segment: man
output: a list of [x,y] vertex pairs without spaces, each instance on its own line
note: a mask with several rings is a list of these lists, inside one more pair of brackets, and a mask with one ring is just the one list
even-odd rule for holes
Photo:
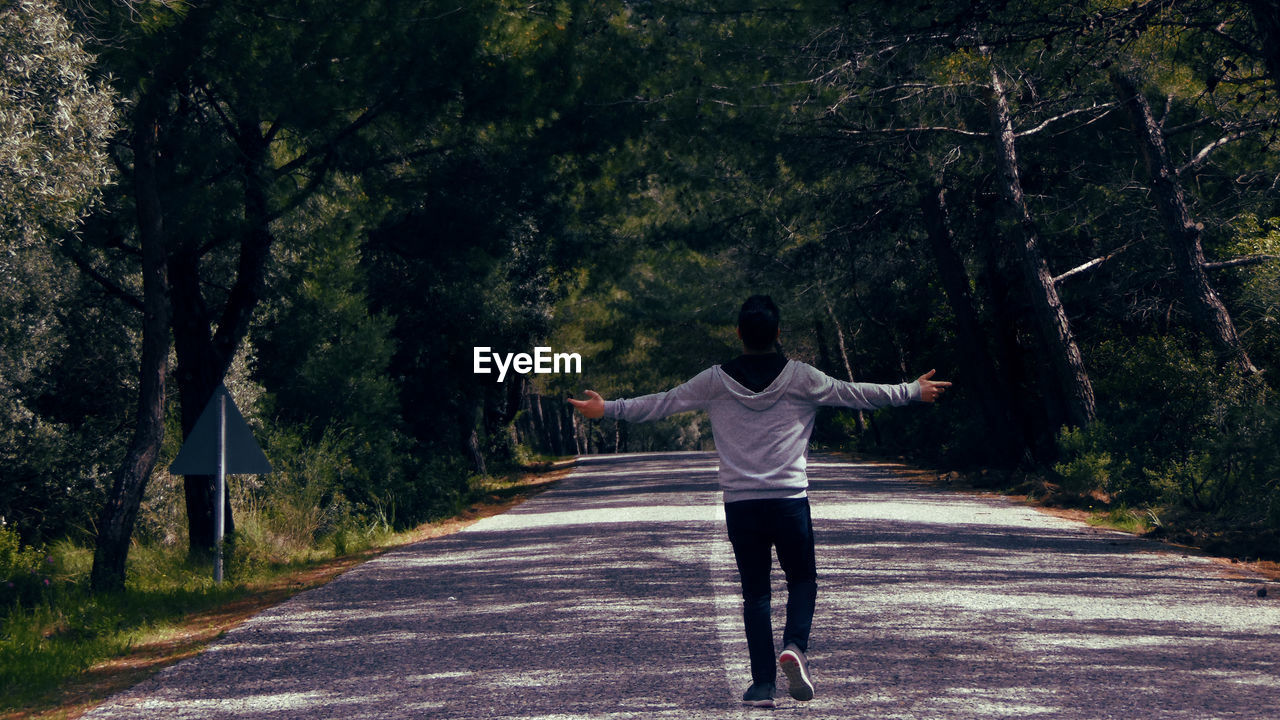
[[633,422],[653,421],[682,411],[708,410],[719,458],[718,481],[723,492],[728,533],[740,575],[744,604],[743,614],[753,680],[742,701],[756,707],[774,707],[776,672],[770,604],[771,549],[775,549],[787,582],[788,594],[782,653],[776,658],[788,679],[789,694],[796,700],[809,701],[814,691],[806,656],[816,596],[816,565],[805,468],[808,445],[818,406],[836,406],[866,409],[935,401],[952,383],[932,380],[933,369],[913,382],[891,385],[845,382],[830,377],[805,363],[789,360],[776,350],[780,324],[779,310],[768,296],[754,295],[742,305],[738,319],[738,335],[745,349],[742,355],[726,364],[712,367],[670,391],[628,399],[607,401],[594,391],[586,390],[587,400],[568,400],[586,418],[610,417]]

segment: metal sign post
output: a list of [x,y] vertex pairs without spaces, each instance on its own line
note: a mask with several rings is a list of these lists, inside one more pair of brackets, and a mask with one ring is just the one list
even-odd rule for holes
[[225,526],[224,512],[226,491],[226,394],[219,393],[217,397],[219,405],[218,456],[218,468],[216,485],[215,516],[215,556],[214,579],[215,583],[221,583],[223,579],[223,550]]
[[227,499],[226,480],[227,474],[264,474],[272,472],[272,467],[255,440],[251,430],[224,386],[220,385],[202,413],[170,468],[171,473],[177,475],[216,475],[214,514],[215,557],[214,580],[219,583],[223,580],[223,547],[225,532],[225,510]]

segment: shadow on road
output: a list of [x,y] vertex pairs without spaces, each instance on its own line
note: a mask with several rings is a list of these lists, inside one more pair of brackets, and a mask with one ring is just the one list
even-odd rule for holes
[[840,697],[858,710],[848,717],[951,719],[1005,717],[1100,718],[1265,718],[1280,713],[1274,634],[1280,615],[1253,594],[1254,585],[1221,575],[1204,559],[1183,557],[1159,544],[1046,516],[999,498],[958,495],[896,479],[880,470],[850,472],[838,462],[810,468],[820,567],[819,639],[813,649],[825,695]]
[[737,705],[726,683],[715,626],[707,548],[717,534],[713,462],[690,474],[687,455],[672,459],[655,458],[639,467],[619,461],[590,462],[570,481],[503,516],[489,519],[467,531],[388,554],[241,627],[195,662],[175,667],[142,689],[129,711],[100,717],[209,718],[463,718],[627,716],[686,717],[701,710],[721,714]]
[[[170,718],[722,718],[743,714],[736,700],[748,678],[726,678],[725,669],[743,660],[728,656],[716,625],[740,633],[735,572],[708,559],[725,548],[712,453],[590,459],[558,487],[467,531],[388,554],[247,623],[199,658],[175,667],[88,717]],[[1156,546],[1125,536],[1093,530],[993,498],[953,494],[902,481],[890,469],[816,455],[810,471],[820,573],[819,605],[811,654],[819,695],[812,704],[788,704],[774,714],[817,718],[1196,718],[1265,718],[1280,714],[1273,642],[1280,615],[1239,581],[1219,576],[1203,559],[1153,552]]]

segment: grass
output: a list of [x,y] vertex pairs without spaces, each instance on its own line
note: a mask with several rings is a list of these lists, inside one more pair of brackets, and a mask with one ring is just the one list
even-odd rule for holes
[[1144,535],[1151,531],[1154,526],[1150,520],[1151,514],[1121,506],[1104,509],[1090,509],[1087,521],[1090,525],[1117,530],[1137,535]]
[[80,716],[110,695],[138,683],[164,667],[201,652],[208,644],[251,616],[300,592],[323,584],[352,567],[394,547],[456,532],[477,520],[503,511],[559,480],[568,470],[553,471],[544,463],[542,472],[473,480],[470,503],[457,515],[403,532],[392,532],[381,525],[364,530],[346,531],[341,539],[326,538],[320,547],[298,552],[287,562],[261,562],[249,551],[234,555],[228,565],[227,583],[213,584],[209,564],[188,562],[180,548],[138,545],[131,549],[129,579],[124,592],[92,595],[84,587],[93,551],[62,542],[49,549],[53,571],[50,588],[38,601],[0,613],[0,720],[64,720]]

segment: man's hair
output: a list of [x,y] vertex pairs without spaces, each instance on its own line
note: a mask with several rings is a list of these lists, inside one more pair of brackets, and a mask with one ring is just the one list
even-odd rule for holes
[[767,351],[773,349],[778,333],[780,318],[779,310],[768,295],[753,295],[746,300],[741,307],[738,317],[738,326],[744,346],[752,351]]

